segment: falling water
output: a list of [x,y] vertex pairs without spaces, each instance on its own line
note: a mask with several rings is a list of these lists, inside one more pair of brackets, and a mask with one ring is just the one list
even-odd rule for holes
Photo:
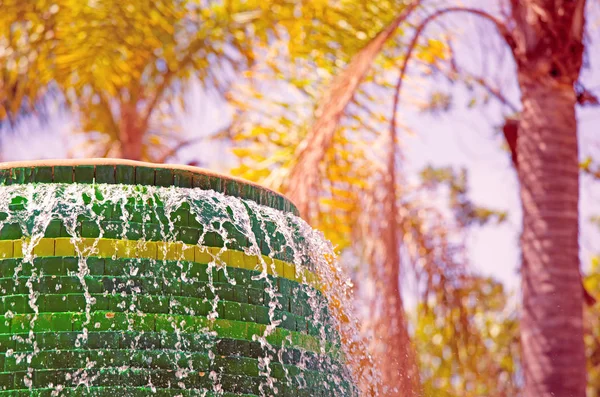
[[[335,280],[332,247],[320,234],[294,215],[213,191],[187,188],[96,184],[27,184],[0,187],[0,244],[14,244],[0,249],[6,259],[0,260],[0,309],[0,390],[40,391],[40,395],[70,395],[73,391],[91,395],[104,389],[114,395],[225,396],[243,395],[322,396],[357,396],[356,383],[347,367],[348,357],[339,336],[339,323],[330,311],[327,297],[341,288]],[[245,260],[255,264],[255,271],[241,265]],[[288,278],[289,264],[294,264],[295,274]],[[61,254],[62,250],[74,250],[73,254]]]

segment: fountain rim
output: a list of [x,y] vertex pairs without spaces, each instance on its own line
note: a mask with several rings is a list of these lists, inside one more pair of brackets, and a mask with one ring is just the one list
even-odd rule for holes
[[[83,159],[47,159],[18,161],[0,162],[0,170],[20,168],[54,167],[57,166],[96,166],[100,165],[140,167],[158,169],[164,169],[189,172],[194,175],[199,175],[219,178],[226,181],[236,182],[242,185],[249,186],[264,190],[270,195],[277,197],[281,199],[288,204],[289,212],[299,215],[297,208],[294,202],[283,194],[260,184],[246,179],[218,172],[200,167],[178,164],[164,164],[116,158],[87,158]],[[280,210],[285,211],[266,200],[258,200],[241,194],[237,197],[244,199],[248,199],[269,207]],[[224,188],[221,188],[219,192],[231,196],[235,195],[228,194]]]

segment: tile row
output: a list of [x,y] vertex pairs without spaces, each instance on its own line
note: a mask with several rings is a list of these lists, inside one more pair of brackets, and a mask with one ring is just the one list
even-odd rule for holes
[[260,204],[286,212],[298,214],[296,207],[282,195],[250,183],[246,183],[225,177],[192,172],[187,170],[181,170],[158,167],[153,168],[144,166],[122,165],[77,165],[71,166],[57,165],[55,166],[40,166],[0,169],[0,185],[6,185],[36,183],[45,183],[120,184],[131,185],[194,188],[205,190],[213,190],[231,196],[254,201]]

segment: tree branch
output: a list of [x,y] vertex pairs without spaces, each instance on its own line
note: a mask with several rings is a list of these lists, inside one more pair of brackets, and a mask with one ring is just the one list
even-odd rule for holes
[[226,137],[230,137],[231,125],[222,129],[211,135],[207,136],[200,136],[191,138],[180,142],[176,145],[168,150],[163,156],[158,159],[158,163],[164,163],[173,157],[182,149],[205,140],[211,140],[218,139]]
[[327,151],[332,145],[333,137],[343,113],[369,70],[375,58],[381,51],[386,42],[392,37],[399,25],[407,19],[421,2],[415,0],[396,18],[358,53],[354,57],[346,69],[333,82],[331,88],[316,113],[316,119],[306,137],[298,147],[295,154],[296,162],[290,172],[287,183],[287,193],[291,200],[295,202],[301,214],[308,217],[309,205],[313,201],[311,192],[318,183],[320,174],[320,164]]
[[513,113],[518,113],[519,111],[518,107],[507,99],[501,92],[498,88],[492,86],[485,80],[479,76],[471,75],[475,82],[483,88],[490,94],[500,101],[504,105],[508,107]]
[[390,126],[392,136],[396,137],[396,116],[403,83],[409,62],[412,58],[412,54],[421,35],[430,22],[437,18],[449,13],[456,13],[460,12],[472,14],[483,18],[493,23],[508,45],[511,46],[511,35],[506,25],[487,12],[475,8],[455,7],[450,7],[438,10],[428,16],[418,25],[414,34],[409,44],[407,52],[401,68],[400,75],[396,87],[394,98],[393,111]]
[[[158,104],[165,90],[167,89],[176,73],[175,71],[168,69],[163,75],[163,79],[156,89],[147,107],[146,108],[142,117],[142,126],[147,127],[150,118],[155,108]],[[204,44],[204,40],[200,38],[200,40],[193,42],[189,47],[186,55],[178,65],[178,70],[181,70],[188,66],[193,60],[194,55],[201,49]]]

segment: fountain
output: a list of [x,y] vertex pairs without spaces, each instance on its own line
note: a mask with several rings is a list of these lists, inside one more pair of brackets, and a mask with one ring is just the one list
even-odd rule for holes
[[338,323],[327,300],[327,276],[331,247],[321,236],[298,217],[294,206],[285,197],[257,185],[190,167],[180,167],[108,159],[0,164],[0,396],[318,396],[353,396],[358,394],[340,340]]

